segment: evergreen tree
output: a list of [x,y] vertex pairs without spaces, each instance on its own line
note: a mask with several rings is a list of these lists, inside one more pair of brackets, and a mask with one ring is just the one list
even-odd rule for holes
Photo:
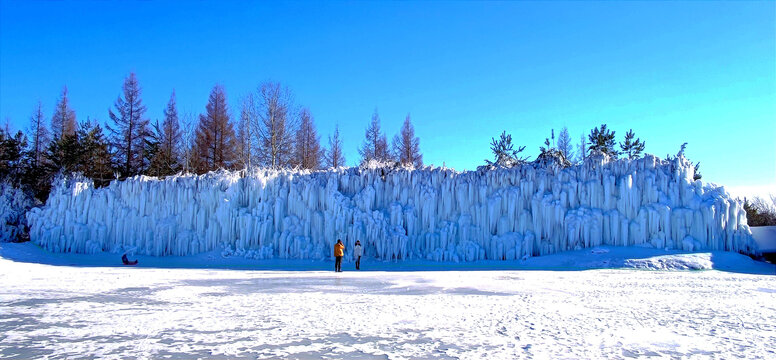
[[328,137],[329,145],[328,149],[325,153],[325,159],[326,165],[330,168],[337,168],[345,165],[346,160],[342,151],[342,143],[339,134],[338,124],[335,128],[335,131],[333,135]]
[[93,180],[96,186],[107,186],[114,176],[109,148],[109,143],[104,134],[100,124],[87,121],[81,125],[78,132],[78,141],[80,148],[78,164],[77,169],[85,175]]
[[182,135],[176,104],[175,92],[173,91],[164,112],[165,117],[163,122],[160,127],[158,121],[154,124],[152,134],[146,144],[147,152],[150,156],[150,162],[149,175],[158,176],[168,176],[182,171],[181,157]]
[[73,135],[76,131],[76,116],[74,111],[70,108],[68,96],[68,90],[66,86],[63,89],[61,97],[57,104],[51,120],[51,128],[53,140],[57,140],[66,135]]
[[[558,165],[565,168],[571,166],[571,163],[559,149],[552,146],[549,138],[545,138],[544,146],[540,146],[540,153],[535,161],[535,163],[545,167],[554,164]],[[553,131],[551,136],[555,135]]]
[[53,175],[57,173],[68,174],[79,171],[81,163],[81,154],[82,150],[78,138],[77,134],[67,134],[62,137],[51,142],[48,149],[45,162],[48,174]]
[[11,183],[17,186],[22,182],[23,176],[29,165],[25,163],[26,155],[27,140],[24,134],[20,131],[13,136],[7,128],[5,129],[0,129],[0,179]]
[[410,116],[408,113],[399,134],[398,133],[393,140],[393,148],[396,159],[404,166],[412,166],[416,168],[423,167],[422,156],[419,149],[419,138],[414,135],[414,128],[410,121]]
[[199,123],[196,132],[195,144],[197,151],[198,164],[197,173],[203,173],[221,168],[228,169],[233,167],[235,158],[235,132],[228,113],[226,95],[222,86],[217,85],[212,89],[206,109],[206,113],[200,116]]
[[311,115],[308,109],[305,108],[301,110],[300,117],[301,122],[296,134],[296,138],[295,165],[303,169],[310,169],[315,170],[319,168],[321,163],[321,156],[320,141]]
[[568,129],[564,126],[560,132],[558,137],[557,144],[557,148],[563,155],[565,159],[571,160],[574,156],[574,152],[573,145],[571,141]]
[[645,143],[640,141],[640,139],[636,138],[634,133],[632,129],[627,132],[625,137],[624,142],[620,143],[620,147],[623,155],[627,155],[628,159],[636,159],[640,157],[641,152],[643,152],[645,147]]
[[275,82],[266,82],[260,85],[257,95],[257,115],[252,127],[257,136],[259,162],[264,166],[275,169],[291,166],[294,152],[294,133],[295,123],[292,112],[292,94],[288,89]]
[[146,109],[141,100],[141,89],[134,73],[130,73],[123,83],[123,96],[118,97],[114,104],[116,112],[109,110],[109,116],[114,124],[106,126],[111,134],[111,145],[114,149],[116,165],[121,171],[123,177],[134,176],[142,173],[147,166],[145,153],[147,137],[149,133],[149,120],[143,117]]
[[619,154],[615,147],[616,144],[615,139],[615,132],[608,129],[606,124],[602,124],[599,131],[598,127],[594,128],[588,136],[591,145],[587,148],[591,151],[599,151],[604,153],[614,159],[616,159]]
[[513,147],[511,134],[506,134],[504,130],[498,140],[492,137],[491,149],[494,154],[494,161],[492,162],[486,159],[486,163],[490,166],[511,167],[525,163],[527,159],[526,157],[520,157],[519,153],[525,150],[525,146],[521,146],[515,151]]

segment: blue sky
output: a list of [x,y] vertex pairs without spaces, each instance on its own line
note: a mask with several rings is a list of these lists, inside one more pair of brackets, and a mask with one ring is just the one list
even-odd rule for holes
[[533,158],[550,130],[567,126],[576,144],[581,134],[604,122],[617,131],[618,141],[631,127],[647,143],[647,152],[662,156],[676,153],[683,142],[689,142],[687,156],[700,163],[705,180],[736,187],[776,185],[776,2],[450,2],[307,2],[261,3],[231,1],[175,2],[48,2],[3,0],[0,4],[0,118],[16,129],[25,127],[38,99],[49,118],[63,85],[67,85],[79,121],[88,117],[104,122],[125,77],[132,70],[138,75],[150,119],[159,119],[171,92],[176,90],[180,112],[203,113],[209,92],[216,83],[224,85],[234,116],[240,99],[267,78],[291,87],[299,104],[310,107],[323,142],[339,123],[349,165],[358,162],[357,150],[373,110],[377,107],[389,138],[397,133],[406,114],[411,114],[426,163],[471,170],[490,157],[489,140],[505,129]]

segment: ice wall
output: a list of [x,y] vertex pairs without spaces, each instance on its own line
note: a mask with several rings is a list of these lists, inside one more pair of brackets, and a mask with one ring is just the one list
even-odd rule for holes
[[365,256],[381,259],[426,259],[438,261],[471,261],[485,259],[516,259],[602,245],[641,246],[689,250],[718,250],[757,253],[741,203],[731,199],[724,189],[692,180],[694,168],[682,158],[663,161],[649,154],[643,159],[611,161],[599,157],[569,168],[526,166],[508,169],[462,172],[440,168],[397,170],[386,168],[344,168],[320,172],[294,171],[220,172],[200,176],[190,175],[162,178],[138,177],[116,182],[105,188],[96,189],[88,182],[61,183],[54,189],[46,205],[28,212],[31,240],[54,252],[94,253],[135,248],[137,254],[182,256],[219,249],[250,258],[330,258],[333,244],[339,237],[346,245],[349,258],[355,240],[362,240]]
[[10,184],[5,182],[0,182],[0,242],[4,242],[17,241],[24,232],[24,228],[26,224],[25,213],[32,207],[33,203],[32,197],[19,188],[17,188]]

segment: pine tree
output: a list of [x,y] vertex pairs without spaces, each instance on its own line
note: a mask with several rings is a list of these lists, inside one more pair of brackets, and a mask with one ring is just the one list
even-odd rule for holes
[[235,158],[235,132],[228,113],[226,96],[222,86],[217,85],[212,89],[206,109],[206,113],[200,116],[199,122],[196,133],[195,144],[197,151],[198,165],[197,169],[198,173],[203,173],[221,168],[228,169],[233,167]]
[[112,166],[111,155],[109,149],[109,143],[105,136],[101,127],[98,123],[93,123],[88,120],[80,126],[78,133],[78,140],[80,148],[78,164],[77,169],[85,175],[93,180],[96,186],[106,186],[113,178],[114,172]]
[[339,134],[338,124],[337,126],[336,124],[335,129],[333,136],[329,136],[328,140],[329,144],[328,150],[326,151],[324,156],[325,158],[326,166],[330,168],[337,168],[345,165],[346,160],[342,151],[342,143]]
[[599,151],[606,154],[615,160],[619,154],[615,147],[616,143],[615,138],[615,132],[608,129],[606,124],[602,124],[599,131],[598,127],[594,128],[588,136],[591,145],[587,148],[591,151]]
[[147,137],[149,136],[149,120],[143,117],[146,109],[141,100],[141,89],[134,73],[130,73],[125,80],[122,88],[123,96],[119,96],[114,104],[116,112],[109,110],[109,116],[114,124],[106,126],[111,134],[111,145],[114,150],[116,164],[121,171],[123,178],[143,173],[147,166],[145,153]]
[[507,135],[505,131],[503,131],[498,140],[492,137],[491,149],[494,154],[494,161],[492,162],[486,159],[486,163],[491,166],[511,167],[525,163],[527,159],[526,157],[520,157],[519,153],[525,150],[525,146],[521,146],[515,151],[513,147],[511,134]]
[[[634,133],[632,129],[627,132],[625,137],[624,142],[620,143],[620,147],[622,151],[622,154],[627,155],[628,159],[636,159],[640,157],[641,152],[643,152],[645,147],[645,143],[640,141],[640,139],[636,138]],[[635,137],[635,141],[633,140]]]
[[292,116],[292,95],[288,89],[275,82],[266,82],[259,86],[257,97],[258,105],[257,115],[253,127],[257,137],[259,162],[264,166],[274,169],[288,167],[292,164],[294,149],[294,134],[295,122]]
[[68,174],[79,171],[81,162],[81,154],[82,150],[78,138],[77,134],[67,134],[62,137],[50,142],[48,149],[45,156],[46,159],[45,164],[47,173],[52,175],[58,173]]
[[50,141],[48,131],[46,127],[42,107],[42,103],[39,101],[30,119],[30,125],[28,131],[28,137],[30,140],[31,166],[35,168],[42,166],[42,162],[44,159],[44,155]]
[[177,110],[175,93],[174,90],[163,113],[165,117],[161,126],[157,123],[153,126],[153,130],[152,140],[147,141],[147,151],[151,157],[151,169],[149,169],[149,175],[160,176],[167,176],[183,171],[181,150],[182,146],[182,135],[179,118]]
[[18,186],[20,184],[27,166],[25,163],[25,151],[27,144],[27,140],[23,133],[19,131],[14,135],[10,134],[10,130],[7,126],[6,129],[0,129],[0,180],[6,181]]
[[412,166],[416,168],[423,167],[422,156],[419,149],[419,138],[415,136],[414,128],[410,120],[410,116],[408,113],[399,134],[396,135],[393,140],[393,149],[395,158],[404,166]]
[[557,145],[557,149],[563,154],[564,158],[569,160],[573,159],[574,155],[574,150],[568,130],[564,125],[558,136]]
[[303,169],[310,169],[315,170],[319,168],[321,163],[321,156],[320,141],[311,115],[308,109],[305,108],[300,111],[300,125],[296,135],[295,165]]
[[63,89],[61,97],[57,104],[51,120],[51,128],[53,140],[61,139],[64,135],[73,135],[76,131],[76,113],[70,108],[68,96],[68,90],[66,86]]
[[375,110],[370,123],[365,132],[365,140],[362,146],[359,150],[359,153],[362,157],[361,163],[366,163],[373,159],[381,162],[385,162],[391,160],[391,156],[389,152],[387,140],[385,134],[381,134],[379,115],[376,108]]

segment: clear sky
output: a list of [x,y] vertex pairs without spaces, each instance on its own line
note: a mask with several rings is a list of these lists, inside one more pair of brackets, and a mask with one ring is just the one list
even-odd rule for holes
[[349,164],[356,164],[366,125],[376,107],[389,138],[397,133],[406,114],[410,112],[426,163],[471,170],[490,157],[489,140],[505,129],[533,158],[550,130],[567,126],[576,144],[581,134],[604,122],[617,131],[618,142],[630,127],[647,144],[646,151],[662,157],[676,153],[683,142],[688,142],[688,158],[700,162],[704,180],[737,187],[776,185],[776,2],[448,2],[322,2],[160,1],[52,2],[2,0],[0,7],[0,116],[16,129],[25,128],[38,99],[49,118],[62,88],[66,84],[79,121],[89,117],[104,122],[128,72],[137,73],[150,120],[159,119],[171,92],[175,89],[180,112],[203,113],[210,89],[218,82],[225,87],[233,116],[238,114],[239,100],[269,78],[291,87],[299,104],[310,107],[323,142],[339,123]]

